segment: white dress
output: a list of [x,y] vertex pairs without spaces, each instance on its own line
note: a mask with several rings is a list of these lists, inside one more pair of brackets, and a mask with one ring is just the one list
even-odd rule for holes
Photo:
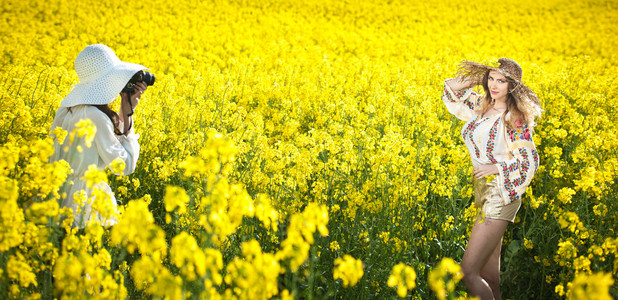
[[[92,202],[86,202],[81,209],[81,213],[75,214],[79,205],[74,200],[74,193],[83,190],[87,199],[92,196],[93,189],[88,188],[85,181],[81,179],[90,165],[94,164],[101,170],[109,166],[112,161],[118,158],[122,159],[125,163],[124,175],[129,175],[135,170],[140,150],[138,140],[139,136],[131,131],[127,136],[120,136],[115,134],[112,122],[106,114],[91,105],[77,105],[69,109],[65,107],[59,108],[52,123],[51,130],[60,127],[68,133],[62,145],[55,143],[51,161],[66,160],[74,171],[67,179],[67,183],[61,193],[65,193],[66,197],[62,199],[61,207],[70,207],[74,213],[74,227],[82,228],[86,226],[92,215]],[[70,140],[69,135],[76,127],[76,123],[83,119],[90,119],[97,129],[91,147],[87,147],[82,144],[82,151],[64,151],[65,147],[69,146]],[[95,185],[108,195],[111,207],[116,211],[117,202],[107,182]],[[97,213],[94,215],[95,221],[105,226],[115,225],[116,220],[113,216],[106,218]]]
[[476,113],[475,107],[479,105],[484,96],[473,92],[473,88],[466,89],[455,92],[445,83],[442,98],[449,112],[466,122],[462,129],[462,137],[469,152],[473,166],[485,164],[493,164],[497,166],[499,173],[496,177],[500,196],[506,205],[517,200],[521,200],[521,197],[530,183],[539,166],[539,156],[532,139],[532,135],[528,127],[524,124],[519,128],[511,128],[508,121],[510,117],[510,113],[487,116]]

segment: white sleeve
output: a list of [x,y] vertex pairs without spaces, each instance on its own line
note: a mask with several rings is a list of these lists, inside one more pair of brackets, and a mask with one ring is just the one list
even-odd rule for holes
[[469,88],[458,91],[452,91],[449,85],[445,82],[444,85],[444,89],[442,99],[449,112],[461,120],[468,121],[475,118],[476,116],[475,108],[483,97],[483,96],[473,92],[473,88]]

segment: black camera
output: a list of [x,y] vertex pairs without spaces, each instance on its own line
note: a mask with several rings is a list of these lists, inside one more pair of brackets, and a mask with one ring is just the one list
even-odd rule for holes
[[155,80],[155,75],[149,72],[143,71],[139,71],[133,76],[122,90],[122,92],[125,92],[130,94],[134,92],[135,87],[135,83],[144,81],[148,86],[152,86],[154,84]]

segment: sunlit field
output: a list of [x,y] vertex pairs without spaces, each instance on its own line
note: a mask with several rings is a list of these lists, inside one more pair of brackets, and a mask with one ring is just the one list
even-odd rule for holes
[[[468,297],[459,265],[474,218],[471,162],[459,134],[463,124],[449,114],[441,100],[444,80],[452,77],[462,59],[491,63],[504,56],[514,59],[523,67],[523,82],[537,93],[545,110],[533,135],[542,163],[525,195],[516,222],[508,227],[503,243],[501,283],[503,299],[612,299],[618,297],[618,125],[618,38],[618,1],[487,1],[402,1],[256,0],[222,1],[3,0],[0,5],[0,288],[0,298],[19,299],[161,299],[451,299]],[[158,80],[147,90],[135,112],[135,131],[140,134],[141,153],[136,172],[120,178],[108,170],[93,170],[87,177],[88,182],[108,181],[121,205],[120,223],[107,229],[95,224],[81,230],[71,228],[71,210],[59,208],[60,188],[70,177],[70,167],[64,162],[48,163],[54,141],[48,136],[54,113],[77,80],[73,60],[86,45],[102,42],[114,50],[121,60],[146,65]],[[86,122],[82,130],[65,134],[84,146],[94,131]]]

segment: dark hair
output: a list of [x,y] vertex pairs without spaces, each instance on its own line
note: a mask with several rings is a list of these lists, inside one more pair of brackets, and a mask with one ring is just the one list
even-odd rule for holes
[[102,105],[92,105],[108,116],[112,122],[114,129],[114,131],[118,134],[121,132],[119,128],[119,124],[120,120],[119,115],[109,107],[109,104],[106,104]]
[[[518,83],[514,80],[509,77],[505,76],[507,80],[508,84],[508,92],[506,100],[507,109],[506,111],[511,113],[511,117],[509,122],[512,127],[520,127],[513,125],[517,124],[516,120],[521,120],[527,123],[525,116],[521,109],[519,108],[517,99],[513,95],[511,92],[517,85]],[[488,70],[483,77],[482,81],[482,85],[485,92],[486,98],[481,105],[481,112],[484,113],[488,111],[491,100],[491,94],[488,85],[488,81],[489,73],[493,70]]]
[[[109,104],[105,104],[101,105],[90,105],[96,108],[108,116],[112,123],[116,134],[120,134],[121,132],[119,128],[119,124],[120,120],[119,115],[109,107]],[[68,107],[68,111],[72,113],[72,107]]]

